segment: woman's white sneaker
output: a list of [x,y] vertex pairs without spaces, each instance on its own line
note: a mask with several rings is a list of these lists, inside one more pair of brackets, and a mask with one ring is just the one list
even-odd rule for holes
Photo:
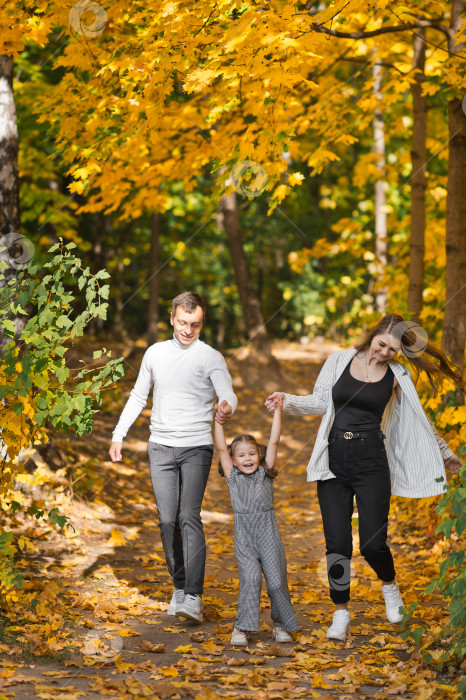
[[350,615],[348,611],[343,609],[339,609],[334,612],[332,624],[328,629],[326,635],[327,638],[341,641],[345,641],[350,632]]
[[203,622],[203,616],[202,612],[203,606],[201,597],[198,595],[186,594],[183,603],[176,608],[176,616],[197,622]]
[[167,615],[175,616],[178,607],[183,604],[184,600],[184,593],[183,589],[174,588],[171,600],[167,610]]
[[401,622],[403,615],[400,611],[400,608],[404,607],[403,601],[397,583],[395,582],[391,584],[382,584],[382,592],[385,600],[386,616],[389,622],[393,623],[397,623]]
[[290,633],[285,630],[279,626],[275,625],[272,631],[272,637],[276,642],[281,643],[292,643],[295,641]]
[[230,645],[234,646],[238,646],[245,647],[248,645],[248,640],[247,633],[244,631],[235,627],[233,630],[230,641]]

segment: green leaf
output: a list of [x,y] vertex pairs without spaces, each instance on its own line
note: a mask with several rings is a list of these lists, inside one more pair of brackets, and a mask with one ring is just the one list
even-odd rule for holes
[[55,372],[58,380],[61,384],[63,384],[68,380],[70,372],[69,371],[68,367],[67,367],[63,365],[63,366],[58,367]]
[[417,644],[419,644],[422,637],[425,632],[425,628],[423,627],[419,627],[413,630],[412,629],[411,636],[413,637]]
[[60,315],[56,320],[56,324],[58,328],[70,328],[73,324],[72,320],[67,316],[65,315]]
[[16,330],[16,328],[15,324],[12,320],[8,319],[3,319],[2,322],[4,333],[7,337],[11,337],[14,338]]

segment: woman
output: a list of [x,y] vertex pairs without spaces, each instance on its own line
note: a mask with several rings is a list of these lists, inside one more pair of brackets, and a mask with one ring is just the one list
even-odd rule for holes
[[387,529],[391,494],[415,498],[435,496],[443,493],[446,480],[445,467],[455,472],[462,464],[439,435],[423,410],[409,370],[394,359],[401,349],[414,369],[417,380],[420,370],[425,371],[436,394],[435,381],[450,380],[460,387],[464,387],[462,372],[450,363],[444,352],[428,341],[419,346],[419,338],[412,328],[415,324],[406,321],[396,313],[384,317],[368,334],[365,340],[353,348],[332,353],[325,363],[318,377],[312,395],[298,396],[277,392],[267,397],[265,404],[270,411],[275,401],[281,398],[284,402],[284,411],[295,414],[324,414],[308,468],[308,481],[317,481],[317,490],[325,536],[330,596],[336,608],[326,637],[343,641],[349,633],[350,563],[352,552],[352,536],[351,523],[354,495],[357,502],[361,553],[382,581],[387,619],[391,622],[401,622],[403,602],[396,581],[392,555],[387,544]]

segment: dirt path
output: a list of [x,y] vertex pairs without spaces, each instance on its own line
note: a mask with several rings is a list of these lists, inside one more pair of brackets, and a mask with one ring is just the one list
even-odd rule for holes
[[[131,430],[123,465],[106,461],[110,435],[125,396],[107,400],[105,410],[97,416],[93,435],[77,439],[64,438],[59,444],[74,466],[55,477],[63,481],[60,507],[76,526],[65,535],[51,534],[41,541],[39,552],[28,561],[30,584],[45,593],[47,601],[72,610],[73,621],[60,622],[51,616],[48,629],[29,619],[25,634],[14,643],[0,643],[0,698],[72,700],[79,698],[195,698],[208,700],[223,697],[266,699],[271,698],[454,698],[454,674],[440,675],[412,660],[412,646],[402,639],[396,627],[385,621],[379,583],[360,557],[355,555],[352,595],[352,635],[346,644],[327,642],[324,631],[332,615],[327,593],[323,536],[314,485],[305,482],[305,471],[319,419],[284,417],[280,456],[282,472],[275,483],[275,508],[288,559],[288,573],[293,602],[302,630],[295,647],[271,645],[270,607],[264,590],[261,605],[261,628],[246,650],[232,650],[228,643],[235,615],[238,584],[233,545],[233,523],[227,488],[213,466],[204,502],[203,517],[208,544],[204,625],[181,622],[165,613],[172,587],[164,563],[146,457],[148,408]],[[275,348],[285,372],[280,384],[263,369],[252,368],[236,356],[229,360],[240,402],[238,411],[228,425],[228,435],[251,432],[266,441],[271,421],[262,405],[265,393],[276,388],[305,393],[313,384],[324,357],[334,347],[318,345],[304,349],[284,345]],[[432,574],[426,561],[419,575],[419,540],[408,541],[392,519],[391,540],[406,601],[414,600]],[[127,379],[122,385],[124,396],[131,389],[138,361],[128,363]],[[432,624],[441,624],[443,609],[432,606]],[[39,482],[35,497],[47,500],[51,494]],[[74,500],[66,495],[71,482],[75,493]]]

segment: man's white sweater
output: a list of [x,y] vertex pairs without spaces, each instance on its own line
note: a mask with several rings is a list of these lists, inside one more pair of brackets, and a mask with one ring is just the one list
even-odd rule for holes
[[128,431],[146,404],[149,392],[153,384],[153,404],[150,425],[150,441],[169,446],[195,446],[212,444],[211,428],[214,404],[216,395],[220,404],[225,399],[235,412],[237,404],[237,398],[233,392],[231,379],[223,355],[198,339],[186,347],[173,338],[150,346],[144,355],[137,380],[113,433],[113,441],[122,442]]

